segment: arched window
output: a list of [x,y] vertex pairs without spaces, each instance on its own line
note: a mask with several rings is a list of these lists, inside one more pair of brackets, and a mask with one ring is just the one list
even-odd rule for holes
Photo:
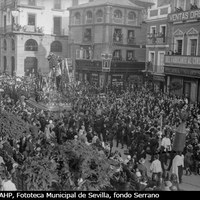
[[115,10],[114,15],[115,18],[121,19],[122,17],[122,12],[119,10]]
[[136,20],[136,16],[135,12],[129,12],[128,15],[128,19],[131,20]]
[[57,41],[54,41],[51,45],[51,52],[62,52],[62,46],[61,42]]
[[91,11],[87,11],[86,16],[87,19],[92,19],[92,12]]
[[103,16],[103,11],[102,10],[98,10],[96,14],[97,18],[102,18]]
[[81,20],[81,16],[79,12],[75,13],[74,17],[75,15],[75,24],[80,24]]
[[92,20],[93,15],[91,11],[87,11],[86,16],[86,23],[87,23],[91,24],[93,19]]
[[11,47],[14,52],[15,49],[15,40],[13,38],[11,42]]
[[7,42],[5,38],[3,44],[3,48],[6,52],[7,48]]
[[102,10],[98,10],[96,14],[96,18],[97,22],[102,22],[103,20],[103,11]]
[[38,45],[36,41],[32,39],[30,39],[26,41],[25,46],[25,51],[38,51]]

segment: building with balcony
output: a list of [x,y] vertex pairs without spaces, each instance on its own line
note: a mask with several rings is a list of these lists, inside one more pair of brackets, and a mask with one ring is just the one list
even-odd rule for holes
[[165,77],[164,72],[164,57],[166,53],[169,49],[169,36],[168,32],[169,30],[167,18],[168,15],[171,11],[171,1],[155,0],[153,5],[149,10],[148,8],[148,13],[146,23],[147,21],[147,31],[146,52],[147,63],[146,68],[146,73],[148,73],[152,77],[154,85],[154,89],[157,90],[166,91]]
[[200,0],[176,0],[172,5],[172,13],[168,15],[168,20],[170,28],[169,34],[171,37],[169,43],[170,45],[168,55],[165,56],[165,74],[167,78],[167,84],[169,89],[173,85],[180,85],[179,89],[175,90],[174,93],[180,96],[184,96],[188,98],[192,102],[200,101],[200,46],[200,31],[200,22],[199,24],[200,16]]
[[19,76],[27,76],[31,73],[36,73],[38,70],[46,74],[49,70],[49,64],[47,59],[48,53],[53,52],[62,57],[68,57],[68,27],[69,15],[67,8],[71,6],[72,1],[58,0],[5,0],[7,1],[0,0],[0,23],[1,45],[1,72],[5,72],[11,74],[15,74]]
[[[117,85],[121,85],[131,79],[138,80],[136,81],[142,80],[142,71],[145,67],[145,51],[146,25],[143,21],[142,14],[143,7],[137,5],[128,0],[94,0],[94,1],[69,8],[70,14],[69,39],[71,50],[71,57],[73,58],[76,70],[76,76],[78,80],[86,80],[102,86],[106,84]],[[108,73],[104,73],[103,68],[103,63],[105,63],[105,67],[108,68]]]

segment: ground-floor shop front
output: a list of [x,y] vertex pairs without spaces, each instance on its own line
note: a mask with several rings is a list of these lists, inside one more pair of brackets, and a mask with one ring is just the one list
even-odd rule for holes
[[182,68],[174,67],[170,67],[166,66],[165,69],[165,73],[166,75],[168,92],[176,95],[181,97],[185,97],[192,103],[196,102],[200,102],[200,70],[196,69]]
[[154,91],[159,92],[157,91],[166,92],[165,76],[163,75],[154,74],[153,77],[153,79]]
[[111,64],[111,67],[109,72],[103,72],[102,69],[102,61],[76,61],[76,79],[79,81],[86,81],[94,85],[101,87],[105,87],[109,86],[113,88],[126,88],[127,86],[136,87],[143,82],[143,77],[142,70],[144,70],[145,64],[145,63],[133,63],[129,63],[129,65],[126,63],[116,63],[116,62]]
[[112,73],[107,73],[90,71],[78,70],[76,73],[77,80],[82,82],[86,82],[86,81],[93,85],[95,85],[99,87],[104,87],[106,81],[106,86],[117,87],[117,88],[119,87],[124,88],[128,86],[132,87],[136,86],[136,87],[143,83],[143,77],[142,73],[137,73],[126,75],[128,74],[122,73],[118,74]]

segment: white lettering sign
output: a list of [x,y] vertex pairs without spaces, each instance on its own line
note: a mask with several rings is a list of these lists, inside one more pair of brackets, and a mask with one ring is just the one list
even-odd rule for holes
[[172,22],[184,21],[188,20],[199,19],[200,17],[200,9],[196,10],[194,10],[178,13],[174,13],[169,15],[169,21]]
[[178,56],[165,56],[165,63],[172,64],[181,64],[188,65],[186,64],[191,65],[200,65],[200,57],[194,57]]

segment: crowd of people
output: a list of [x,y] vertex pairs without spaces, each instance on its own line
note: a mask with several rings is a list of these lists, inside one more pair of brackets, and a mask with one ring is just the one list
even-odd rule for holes
[[[117,190],[134,190],[138,191],[159,190],[172,191],[179,190],[179,185],[182,181],[182,175],[200,174],[200,106],[198,103],[194,104],[190,104],[187,99],[180,98],[175,96],[153,91],[151,87],[140,86],[123,90],[120,94],[108,88],[106,93],[101,93],[101,89],[88,84],[77,83],[70,86],[68,90],[71,106],[71,111],[64,110],[58,114],[30,107],[23,98],[17,99],[11,95],[4,92],[1,97],[1,110],[12,113],[20,117],[27,123],[32,125],[32,129],[30,134],[20,140],[14,141],[10,138],[6,137],[1,138],[0,146],[1,150],[0,161],[1,168],[0,171],[1,177],[0,182],[1,186],[1,190],[23,190],[18,183],[12,180],[12,176],[25,159],[40,148],[41,138],[35,142],[34,135],[43,135],[47,141],[55,142],[61,144],[68,140],[79,140],[87,145],[96,144],[100,145],[109,159],[117,161],[119,164],[111,181]],[[184,122],[186,124],[186,139],[183,151],[174,151],[173,146],[177,128]],[[146,164],[149,153],[151,165],[148,171]],[[183,121],[180,113],[187,112],[187,118]],[[123,159],[122,152],[126,155],[126,159]],[[117,151],[114,150],[114,144],[117,148]],[[149,170],[153,176],[148,175]]]

